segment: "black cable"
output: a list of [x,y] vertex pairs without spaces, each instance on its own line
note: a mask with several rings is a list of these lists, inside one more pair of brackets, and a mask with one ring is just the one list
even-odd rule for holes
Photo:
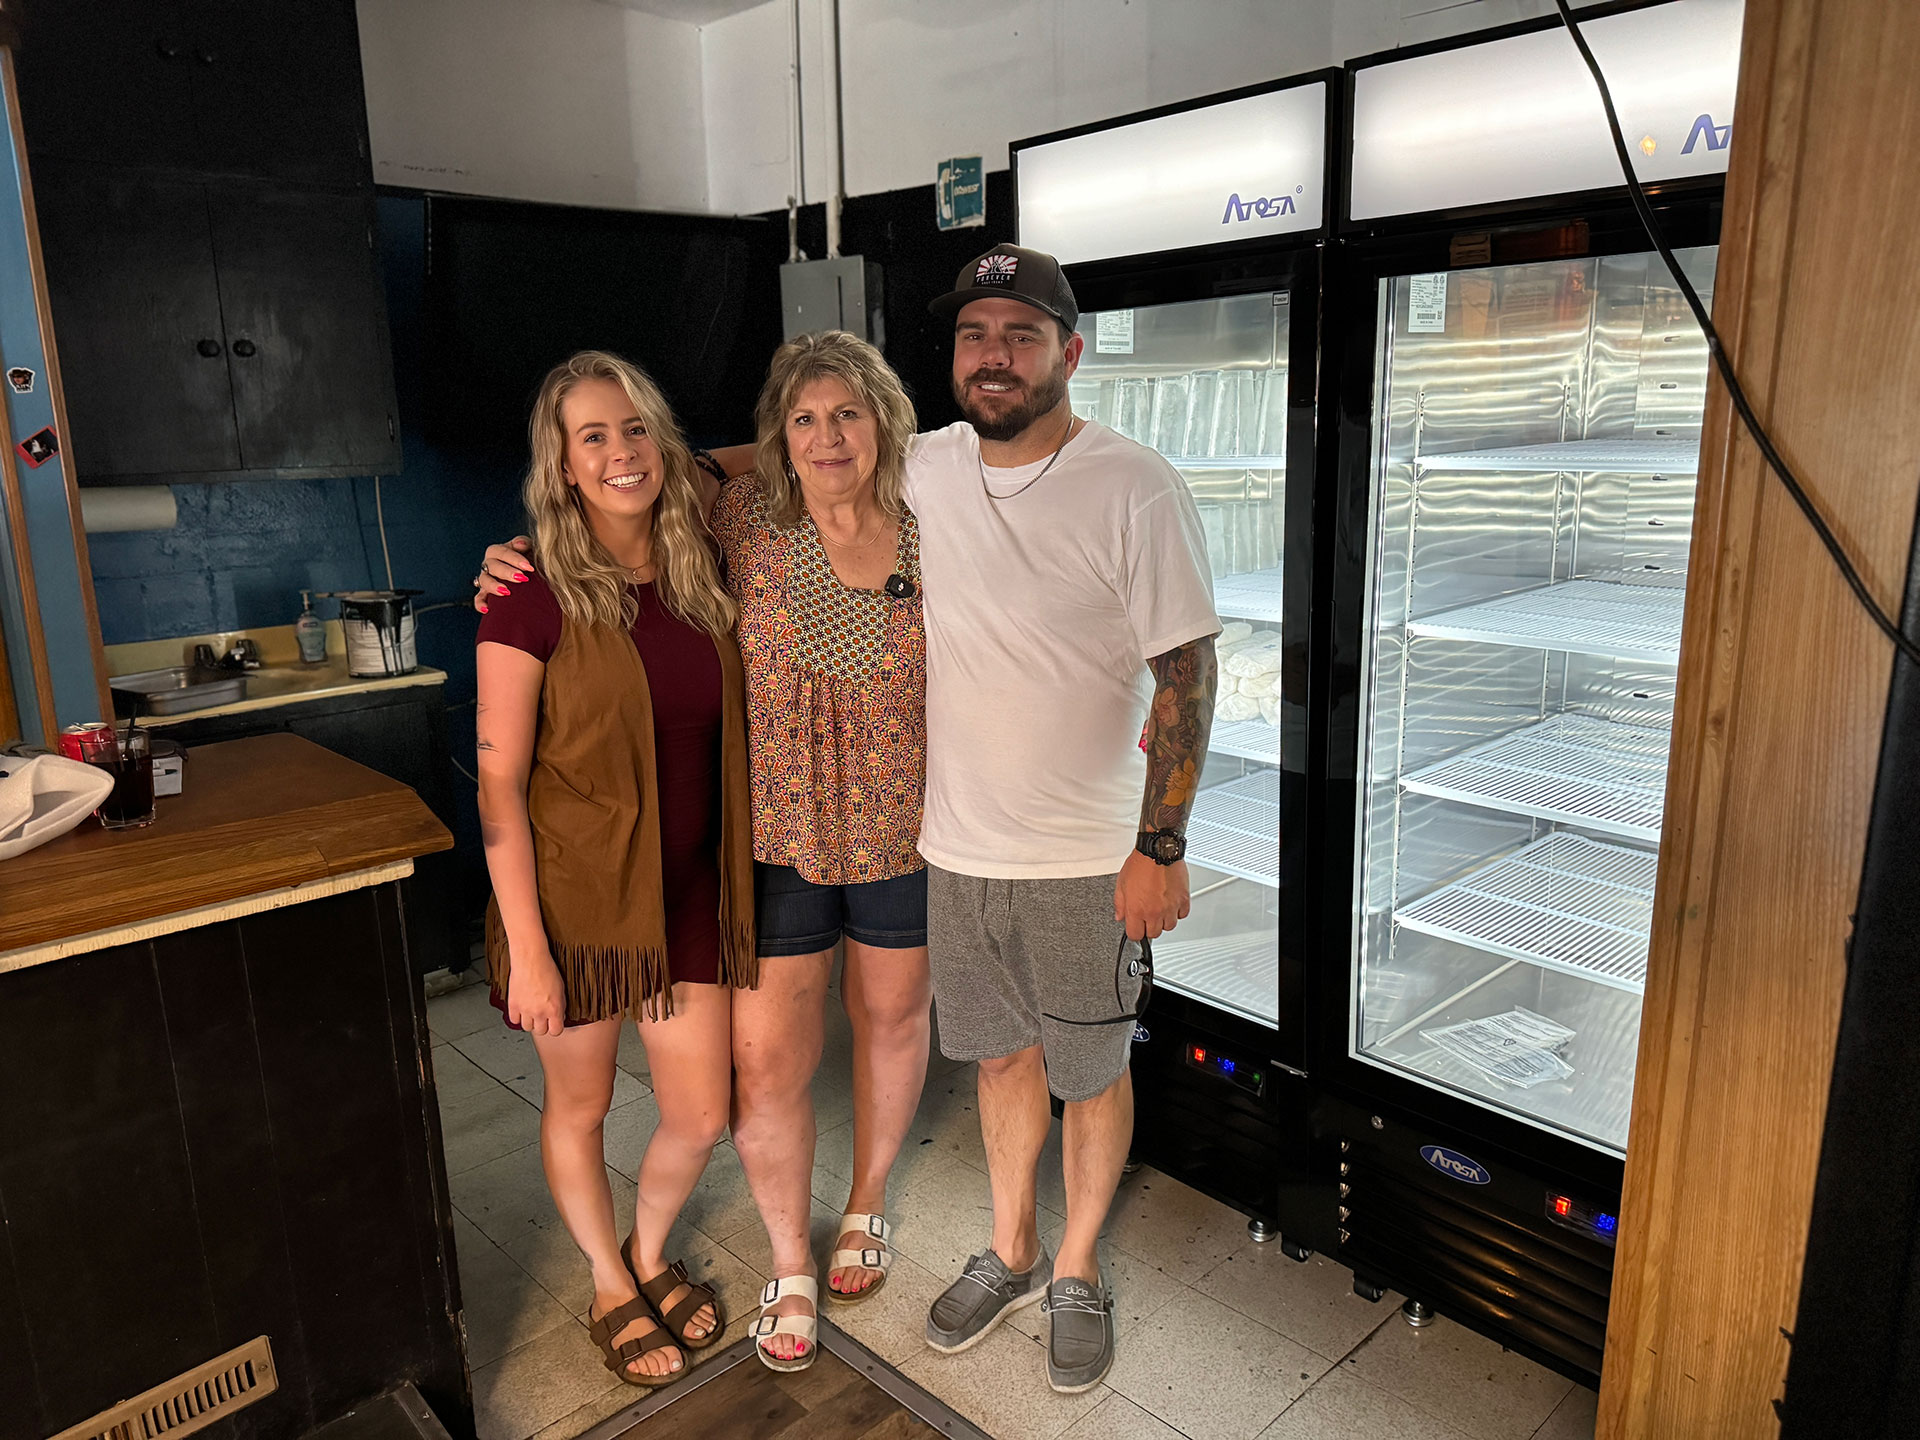
[[1753,411],[1707,311],[1678,262],[1661,229],[1637,175],[1605,77],[1569,7],[1568,0],[1555,0],[1560,17],[1598,88],[1616,153],[1638,216],[1703,331],[1710,354],[1736,410],[1761,453],[1834,562],[1843,579],[1872,621],[1910,662],[1920,665],[1920,645],[1909,639],[1869,592],[1858,570]]

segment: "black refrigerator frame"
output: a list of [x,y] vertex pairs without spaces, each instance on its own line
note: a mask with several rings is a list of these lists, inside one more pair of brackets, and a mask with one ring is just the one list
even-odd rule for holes
[[[1136,1028],[1132,1052],[1135,1098],[1133,1160],[1150,1165],[1248,1215],[1256,1239],[1275,1237],[1283,1190],[1306,1181],[1305,1133],[1299,1122],[1311,1102],[1306,1083],[1309,917],[1305,879],[1310,800],[1313,696],[1295,682],[1280,697],[1279,1025],[1270,1029],[1200,1000],[1156,986],[1148,1013]],[[1325,392],[1331,375],[1323,359],[1324,310],[1345,80],[1340,69],[1323,69],[1029,138],[1010,146],[1017,236],[1020,156],[1030,147],[1317,82],[1327,86],[1322,226],[1312,230],[1064,266],[1082,313],[1280,291],[1289,294],[1287,484],[1284,508],[1282,638],[1287,653],[1311,654],[1324,584],[1316,522],[1326,510],[1323,427],[1331,411]],[[1188,1061],[1195,1047],[1232,1057],[1241,1076],[1256,1066],[1262,1082],[1257,1093]],[[1297,667],[1299,681],[1311,674],[1311,662]]]
[[[1573,1211],[1618,1216],[1625,1164],[1617,1157],[1362,1061],[1350,1053],[1359,803],[1358,755],[1370,655],[1366,626],[1379,283],[1396,276],[1654,249],[1622,187],[1355,223],[1344,184],[1337,217],[1339,282],[1329,301],[1330,481],[1317,529],[1325,545],[1322,644],[1314,650],[1312,844],[1306,870],[1314,964],[1307,973],[1308,1059],[1312,1098],[1304,1119],[1307,1181],[1285,1188],[1281,1225],[1289,1254],[1324,1253],[1352,1270],[1355,1290],[1373,1300],[1392,1290],[1408,1298],[1410,1321],[1434,1310],[1586,1385],[1598,1386],[1612,1269],[1613,1247],[1554,1217],[1554,1196],[1567,1198]],[[1646,185],[1668,241],[1676,248],[1718,243],[1723,177]],[[1340,171],[1351,151],[1353,77],[1372,65],[1559,27],[1554,19],[1513,25],[1350,61],[1343,98]],[[1421,1151],[1434,1145],[1473,1162],[1479,1173],[1469,1184],[1445,1177]],[[1453,264],[1459,235],[1487,238],[1473,264]],[[1583,21],[1644,6],[1632,3],[1582,10]]]

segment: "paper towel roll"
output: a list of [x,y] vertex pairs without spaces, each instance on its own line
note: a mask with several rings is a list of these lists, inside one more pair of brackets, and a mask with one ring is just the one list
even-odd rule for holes
[[177,525],[177,506],[173,491],[167,486],[135,486],[131,487],[88,487],[79,491],[85,532],[98,533],[169,530]]

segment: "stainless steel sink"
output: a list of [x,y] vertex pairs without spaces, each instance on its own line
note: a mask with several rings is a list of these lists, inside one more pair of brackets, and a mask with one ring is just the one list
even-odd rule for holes
[[237,702],[246,698],[247,677],[244,672],[189,666],[177,666],[109,678],[117,715],[166,716]]

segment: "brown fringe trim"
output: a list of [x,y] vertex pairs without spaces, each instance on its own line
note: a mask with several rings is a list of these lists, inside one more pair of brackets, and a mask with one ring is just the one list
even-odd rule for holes
[[744,922],[722,916],[728,927],[720,942],[719,975],[721,983],[732,988],[757,989],[760,977],[760,960],[758,956],[754,926],[751,920]]
[[[549,947],[561,975],[566,999],[566,1024],[588,1024],[620,1016],[638,1021],[671,1018],[673,1009],[671,985],[665,949],[650,947],[562,944]],[[487,913],[486,944],[489,984],[494,994],[505,1001],[510,974],[510,951],[496,905],[490,901]]]

